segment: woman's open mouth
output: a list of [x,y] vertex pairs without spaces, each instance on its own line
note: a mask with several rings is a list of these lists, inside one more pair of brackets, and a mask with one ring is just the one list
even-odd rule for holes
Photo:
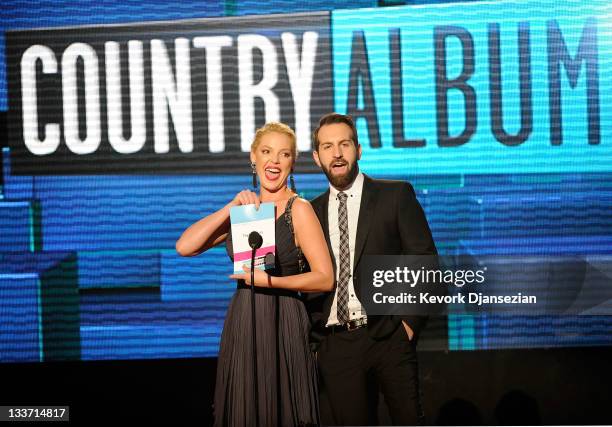
[[280,176],[280,172],[281,172],[280,168],[274,167],[268,167],[266,168],[265,169],[265,175],[268,180],[273,181],[277,180]]

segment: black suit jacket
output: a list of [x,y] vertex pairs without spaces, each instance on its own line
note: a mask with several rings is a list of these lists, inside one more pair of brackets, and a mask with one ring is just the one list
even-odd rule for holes
[[[354,286],[357,297],[361,298],[361,287],[359,281],[359,264],[363,255],[436,255],[437,251],[425,215],[412,187],[409,183],[401,181],[372,179],[365,174],[356,235],[353,276]],[[306,303],[312,321],[311,338],[314,350],[325,334],[324,329],[329,316],[335,293],[335,288],[333,292],[307,294]],[[415,341],[427,320],[426,316],[368,316],[368,333],[375,339],[383,339],[393,333],[401,321],[405,320],[412,329]],[[329,237],[328,221],[329,189],[311,202],[323,229],[335,271],[336,265]]]

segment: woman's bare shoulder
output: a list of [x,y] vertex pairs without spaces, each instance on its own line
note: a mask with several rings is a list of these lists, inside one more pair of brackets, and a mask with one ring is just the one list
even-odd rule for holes
[[316,215],[312,206],[310,202],[305,199],[300,197],[296,197],[293,203],[292,208],[293,217],[295,222],[310,221],[317,220]]

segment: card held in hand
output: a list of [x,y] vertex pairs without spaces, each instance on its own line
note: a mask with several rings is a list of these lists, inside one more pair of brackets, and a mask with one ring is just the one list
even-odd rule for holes
[[262,246],[256,250],[255,267],[264,270],[269,269],[274,267],[275,254],[275,226],[276,220],[274,203],[262,203],[257,211],[254,204],[237,206],[230,208],[230,215],[234,260],[234,273],[244,273],[243,266],[246,265],[250,267],[252,250],[249,244],[249,236],[251,232],[256,231],[262,236],[263,240]]

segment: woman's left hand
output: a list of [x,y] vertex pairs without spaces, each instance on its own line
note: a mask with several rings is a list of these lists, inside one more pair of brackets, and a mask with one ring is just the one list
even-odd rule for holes
[[[255,281],[255,286],[262,287],[271,287],[271,279],[269,275],[264,271],[259,269],[255,269],[254,275]],[[247,285],[251,285],[251,269],[247,265],[243,265],[243,269],[246,273],[234,274],[230,275],[229,278],[240,280],[244,280]]]

